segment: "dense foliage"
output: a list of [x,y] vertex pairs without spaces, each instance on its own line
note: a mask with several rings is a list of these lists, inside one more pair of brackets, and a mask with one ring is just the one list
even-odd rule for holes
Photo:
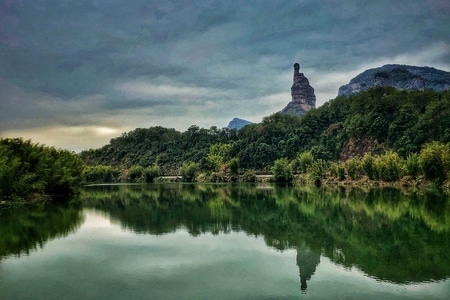
[[[242,174],[252,169],[258,173],[270,173],[273,169],[275,161],[284,158],[295,164],[291,166],[295,172],[305,171],[306,166],[311,163],[311,156],[317,161],[314,171],[316,176],[320,176],[326,168],[330,167],[327,162],[348,161],[349,176],[353,178],[359,176],[358,160],[367,153],[376,156],[390,153],[384,162],[379,162],[378,167],[391,166],[396,160],[409,158],[408,163],[410,168],[419,166],[417,156],[425,143],[438,142],[445,148],[450,141],[450,91],[443,92],[423,91],[402,91],[391,88],[376,88],[351,96],[340,96],[309,112],[301,118],[278,113],[264,118],[261,123],[246,126],[240,130],[219,129],[215,126],[208,129],[191,126],[187,131],[183,132],[161,127],[139,128],[114,139],[107,145],[99,149],[81,152],[81,157],[90,166],[106,165],[122,170],[135,166],[147,167],[152,166],[159,166],[161,175],[180,175],[181,166],[186,162],[195,163],[201,171],[208,171],[210,181],[219,180],[231,172]],[[379,179],[392,180],[402,174],[402,170],[386,170],[376,176]],[[429,178],[439,176],[444,179],[448,173],[432,174],[424,171]],[[409,173],[415,176],[421,170],[415,169]],[[370,170],[366,174],[371,178],[376,177]],[[422,165],[436,162],[422,161]],[[302,158],[298,156],[306,152]]]
[[58,150],[54,148],[41,145],[35,144],[28,140],[17,139],[0,139],[0,197],[5,199],[18,198],[25,198],[31,195],[44,195],[63,196],[74,193],[79,187],[83,180],[82,174],[84,166],[83,162],[77,155],[66,150]]

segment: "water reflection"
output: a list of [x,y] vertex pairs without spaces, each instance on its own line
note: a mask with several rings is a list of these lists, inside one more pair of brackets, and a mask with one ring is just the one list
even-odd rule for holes
[[43,247],[45,243],[52,239],[59,237],[64,237],[73,232],[78,228],[83,221],[81,206],[80,202],[73,201],[67,204],[53,205],[49,203],[42,203],[33,205],[29,204],[16,207],[2,207],[0,210],[0,259],[12,255],[18,256],[25,255],[29,255],[30,252]]
[[309,281],[316,270],[316,268],[320,262],[320,254],[314,252],[308,247],[303,243],[297,249],[297,254],[296,258],[297,262],[297,265],[299,269],[299,273],[302,293],[306,293],[307,289],[307,281]]
[[263,236],[267,245],[279,249],[297,249],[297,264],[299,268],[301,291],[306,292],[307,282],[311,280],[322,255],[347,268],[355,267],[378,279],[402,284],[447,279],[450,274],[450,258],[447,253],[450,248],[450,202],[446,196],[438,194],[415,193],[406,195],[395,189],[380,189],[364,191],[356,189],[321,190],[316,188],[284,187],[259,188],[254,185],[192,185],[170,184],[165,185],[99,186],[87,187],[82,194],[83,204],[106,212],[126,230],[157,235],[168,233],[184,227],[193,237],[208,232],[215,234],[234,231],[243,231],[251,235]]

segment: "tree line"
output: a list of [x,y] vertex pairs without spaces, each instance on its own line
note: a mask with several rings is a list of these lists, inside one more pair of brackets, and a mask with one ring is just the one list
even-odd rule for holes
[[186,181],[228,182],[233,181],[255,181],[258,174],[272,174],[275,181],[289,182],[296,178],[301,181],[320,183],[331,180],[358,180],[362,178],[389,182],[402,180],[405,185],[424,179],[447,185],[450,177],[450,91],[439,92],[429,91],[402,91],[391,88],[375,88],[350,96],[340,96],[309,112],[300,118],[294,116],[278,113],[265,117],[260,123],[248,125],[239,130],[213,127],[206,129],[193,125],[184,132],[162,127],[138,128],[113,139],[102,148],[86,150],[78,154],[37,144],[18,138],[0,139],[0,199],[24,198],[33,195],[65,195],[74,193],[82,183],[103,182],[152,182],[162,175],[179,176]]
[[[394,88],[378,87],[350,96],[339,96],[316,109],[310,111],[300,118],[294,116],[278,113],[263,118],[261,123],[248,125],[240,130],[213,127],[206,129],[193,125],[184,132],[162,127],[138,128],[112,140],[100,149],[90,149],[81,153],[82,158],[90,168],[85,175],[100,181],[104,179],[131,181],[151,181],[159,175],[179,175],[188,180],[213,181],[253,181],[256,174],[274,174],[277,181],[291,181],[293,175],[306,172],[299,168],[299,155],[310,155],[314,161],[314,167],[307,170],[316,178],[326,175],[339,178],[365,176],[375,180],[395,181],[400,176],[435,178],[429,171],[428,163],[417,158],[423,149],[441,149],[442,157],[434,162],[445,165],[450,139],[450,91],[441,92],[427,91],[402,91]],[[447,167],[435,166],[440,169],[438,177],[442,180],[448,179]],[[362,168],[374,160],[373,172]],[[392,167],[386,170],[385,164],[394,164],[398,170],[394,172]]]

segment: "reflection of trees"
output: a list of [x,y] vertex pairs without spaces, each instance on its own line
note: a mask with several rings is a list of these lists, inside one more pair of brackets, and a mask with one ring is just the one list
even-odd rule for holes
[[63,237],[76,230],[81,224],[83,219],[80,205],[72,202],[64,205],[41,204],[33,205],[30,204],[19,207],[5,208],[0,209],[0,258],[11,255],[29,254],[31,250],[35,250],[38,246],[42,248],[47,241],[57,237]]
[[309,247],[302,243],[302,245],[297,248],[297,265],[299,268],[299,272],[301,285],[301,289],[302,293],[306,293],[307,289],[307,281],[311,279],[311,277],[315,272],[316,268],[320,261],[320,255],[312,251]]
[[[173,185],[91,187],[83,192],[82,199],[87,205],[106,211],[123,226],[139,233],[161,234],[173,231],[181,227],[186,228],[193,236],[207,232],[217,233],[242,230],[251,235],[263,235],[267,244],[277,249],[297,248],[299,252],[298,263],[302,279],[306,281],[314,271],[318,254],[325,255],[336,263],[349,267],[356,266],[372,276],[400,283],[442,279],[450,276],[450,257],[446,254],[450,248],[450,201],[440,194],[412,194],[407,196],[394,189],[359,190],[341,189],[324,191],[314,188],[307,190],[296,187],[286,187],[239,185]],[[310,264],[303,257],[306,248],[311,253]]]

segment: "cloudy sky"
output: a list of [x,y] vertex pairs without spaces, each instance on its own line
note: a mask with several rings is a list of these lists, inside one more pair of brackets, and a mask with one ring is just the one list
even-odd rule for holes
[[234,116],[259,123],[262,118],[280,110],[290,101],[290,88],[292,84],[293,63],[299,62],[302,71],[315,89],[318,107],[336,96],[338,88],[366,69],[391,63],[430,66],[450,72],[450,0],[380,0],[374,1],[346,0],[222,1],[108,0],[0,0],[0,136],[31,138],[33,142],[78,151],[107,144],[111,138],[138,127],[162,126],[183,131],[192,125],[208,128],[212,126],[225,127]]

